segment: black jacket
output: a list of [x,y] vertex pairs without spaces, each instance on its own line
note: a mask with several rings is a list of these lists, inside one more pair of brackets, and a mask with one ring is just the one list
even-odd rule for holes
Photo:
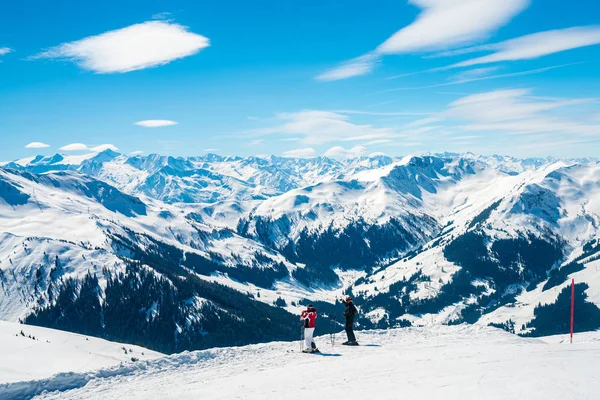
[[353,321],[357,312],[356,308],[352,302],[343,302],[346,306],[346,310],[344,311],[344,315],[347,321]]

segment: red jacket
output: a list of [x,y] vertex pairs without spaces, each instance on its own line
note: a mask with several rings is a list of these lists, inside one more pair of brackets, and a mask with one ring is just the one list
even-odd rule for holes
[[305,324],[303,325],[307,328],[314,328],[317,316],[317,312],[315,308],[308,308],[307,310],[303,311],[301,316],[301,320],[303,320]]

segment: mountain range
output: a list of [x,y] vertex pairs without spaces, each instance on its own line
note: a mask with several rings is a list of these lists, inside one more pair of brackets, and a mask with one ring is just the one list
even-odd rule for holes
[[539,336],[568,331],[571,278],[576,280],[576,330],[593,330],[600,327],[600,163],[596,160],[526,159],[468,154],[429,154],[400,157],[375,156],[341,160],[328,158],[226,157],[210,154],[201,157],[127,156],[110,150],[78,156],[56,155],[17,160],[0,166],[0,319],[23,322],[142,345],[165,353],[295,338],[298,334],[297,311],[310,301],[321,311],[320,333],[339,328],[341,307],[336,299],[352,294],[360,311],[359,327],[369,328],[468,323],[498,326],[520,335]]

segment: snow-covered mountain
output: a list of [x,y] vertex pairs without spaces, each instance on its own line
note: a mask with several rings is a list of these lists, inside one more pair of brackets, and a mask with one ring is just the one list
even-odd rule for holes
[[[14,161],[0,170],[0,317],[143,344],[165,352],[290,338],[297,334],[293,315],[301,303],[314,302],[325,315],[337,315],[336,297],[352,292],[361,310],[360,326],[379,327],[466,322],[495,325],[526,335],[555,334],[567,329],[568,315],[563,315],[570,278],[576,278],[578,330],[600,328],[600,277],[597,272],[600,247],[600,165],[596,160],[516,159],[511,157],[444,154],[396,158],[380,156],[346,160],[207,156],[178,158],[155,155],[128,157],[109,150],[77,157],[59,155]],[[124,313],[128,318],[128,330],[118,325]],[[216,328],[225,324],[233,326],[231,333]]]

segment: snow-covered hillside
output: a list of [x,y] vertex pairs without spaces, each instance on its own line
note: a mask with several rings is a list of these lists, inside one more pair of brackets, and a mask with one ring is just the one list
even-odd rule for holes
[[[120,340],[134,340],[165,352],[284,339],[295,335],[293,314],[310,301],[329,317],[340,313],[335,303],[342,295],[353,294],[361,311],[358,324],[366,328],[466,323],[500,326],[512,332],[536,336],[565,332],[568,315],[564,315],[569,281],[576,278],[578,330],[600,329],[600,278],[596,261],[600,254],[600,165],[596,160],[516,159],[511,157],[446,154],[400,157],[362,157],[350,160],[204,156],[179,158],[156,155],[129,157],[109,150],[75,157],[59,155],[19,160],[0,168],[0,318],[107,336]],[[118,327],[119,314],[130,316],[131,328],[127,333]],[[236,327],[234,336],[216,329],[224,320]],[[256,335],[248,339],[241,332],[253,325]],[[256,320],[257,315],[270,323],[276,333]],[[148,325],[161,334],[151,334]]]
[[[257,342],[259,337],[241,335],[244,326],[261,325],[270,319],[282,322],[291,319],[291,315],[253,300],[246,295],[214,284],[213,280],[243,281],[256,287],[271,287],[274,281],[288,279],[294,266],[282,256],[262,245],[226,229],[214,229],[183,209],[150,198],[128,195],[104,182],[70,171],[37,175],[22,171],[0,170],[0,302],[0,318],[11,321],[22,320],[37,324],[125,341],[136,341],[164,351],[227,344]],[[238,333],[223,332],[214,324],[214,319],[230,322],[238,327]],[[289,337],[291,330],[286,322],[281,329],[271,330],[272,338]],[[123,327],[122,317],[133,326]],[[263,293],[264,300],[278,298]],[[255,317],[244,319],[244,312]],[[259,291],[253,288],[250,295]]]
[[0,321],[0,384],[23,381],[47,379],[56,374],[73,373],[83,373],[104,368],[112,367],[123,363],[127,364],[139,361],[151,360],[164,356],[159,353],[137,346],[112,342],[96,338],[40,327]]
[[595,375],[600,363],[600,340],[595,333],[578,335],[574,344],[570,345],[566,336],[535,339],[520,338],[497,329],[462,325],[463,326],[399,329],[385,331],[359,332],[360,347],[339,346],[339,341],[332,347],[328,336],[316,338],[322,353],[317,355],[298,353],[298,342],[278,342],[238,348],[225,348],[175,355],[155,360],[139,362],[132,366],[119,366],[86,373],[55,377],[40,381],[19,383],[11,386],[0,386],[0,397],[7,400],[26,399],[75,399],[80,400],[113,398],[126,399],[278,399],[333,398],[360,399],[372,397],[380,399],[395,399],[399,398],[475,400],[486,399],[571,400],[596,399],[600,384]]

